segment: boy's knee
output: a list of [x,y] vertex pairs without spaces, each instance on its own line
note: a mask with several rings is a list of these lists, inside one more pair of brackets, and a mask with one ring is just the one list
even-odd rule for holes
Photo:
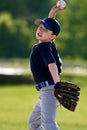
[[31,130],[36,130],[38,127],[38,125],[35,125],[34,122],[29,120],[28,123],[28,129]]
[[31,121],[28,121],[28,129],[30,130],[34,130],[34,128],[32,127],[34,127]]

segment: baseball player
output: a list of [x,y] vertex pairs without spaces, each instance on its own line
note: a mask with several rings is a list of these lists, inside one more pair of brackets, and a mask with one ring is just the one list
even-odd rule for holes
[[58,52],[54,43],[54,41],[60,32],[60,25],[56,19],[55,20],[56,13],[62,10],[59,6],[53,6],[50,11],[48,18],[44,19],[45,20],[37,19],[35,22],[36,26],[37,24],[38,26],[36,33],[36,38],[38,41],[38,43],[33,46],[30,56],[30,64],[32,73],[36,84],[36,88],[40,93],[38,100],[35,106],[32,111],[28,121],[28,124],[29,130],[59,130],[59,128],[55,120],[56,116],[56,108],[58,104],[58,101],[54,95],[54,84],[55,84],[60,81],[60,76],[62,65],[62,63]]

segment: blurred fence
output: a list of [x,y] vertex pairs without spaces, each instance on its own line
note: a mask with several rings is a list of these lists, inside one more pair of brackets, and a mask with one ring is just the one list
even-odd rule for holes
[[21,83],[22,84],[23,83],[30,84],[34,82],[32,76],[27,74],[25,74],[25,70],[23,69],[9,68],[0,68],[0,83],[2,84],[3,83],[7,83],[16,84]]
[[[30,84],[34,83],[33,76],[32,78],[31,72],[27,71],[29,72],[26,71],[25,73],[25,69],[21,68],[9,68],[1,67],[0,70],[0,84],[6,84],[4,83],[15,84]],[[77,66],[64,66],[63,69],[62,76],[66,77],[69,76],[69,77],[72,76],[70,77],[74,76],[72,77],[79,76],[83,76],[87,77],[87,69],[85,67]]]

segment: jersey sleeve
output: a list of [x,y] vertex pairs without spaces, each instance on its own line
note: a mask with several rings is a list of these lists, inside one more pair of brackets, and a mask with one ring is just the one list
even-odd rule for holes
[[55,63],[55,59],[52,53],[52,51],[50,43],[41,43],[40,47],[39,48],[40,54],[45,65],[48,66],[48,64],[53,63]]

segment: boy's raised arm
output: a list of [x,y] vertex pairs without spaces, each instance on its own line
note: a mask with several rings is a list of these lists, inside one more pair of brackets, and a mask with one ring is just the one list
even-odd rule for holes
[[54,5],[51,9],[48,16],[50,18],[55,18],[57,13],[66,9],[66,8],[65,6],[62,10],[60,7],[61,6]]

